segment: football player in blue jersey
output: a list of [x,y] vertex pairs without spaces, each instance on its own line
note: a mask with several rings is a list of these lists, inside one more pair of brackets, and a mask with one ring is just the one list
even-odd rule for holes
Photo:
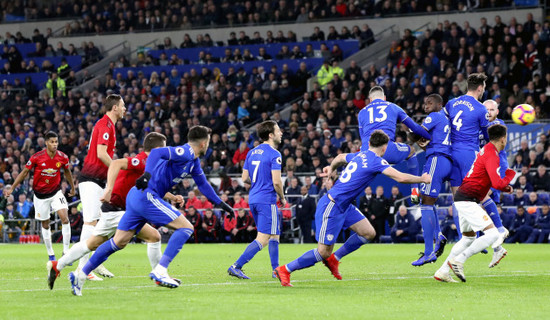
[[188,135],[188,143],[182,146],[157,148],[152,150],[147,160],[145,172],[136,182],[136,186],[132,188],[128,194],[126,211],[120,221],[114,237],[100,246],[92,257],[80,271],[69,274],[73,295],[82,295],[82,287],[88,274],[115,252],[123,249],[147,222],[159,226],[166,226],[174,230],[165,250],[158,264],[152,271],[149,276],[157,285],[172,288],[179,287],[179,282],[170,277],[167,272],[168,266],[179,252],[184,244],[193,233],[193,226],[178,210],[167,202],[163,198],[173,186],[178,184],[186,177],[191,175],[200,191],[211,201],[233,216],[233,209],[220,199],[207,180],[200,165],[199,157],[204,155],[209,145],[211,129],[203,126],[195,126],[190,129]]
[[[500,190],[492,188],[490,192],[490,198],[486,199],[482,204],[489,215],[500,234],[499,238],[492,246],[494,251],[492,260],[489,265],[490,269],[495,266],[507,255],[507,250],[501,246],[509,232],[503,225],[502,221],[498,212],[496,204],[500,202]],[[482,103],[486,108],[489,115],[489,126],[496,124],[506,126],[503,120],[497,118],[499,111],[497,102],[490,99]],[[500,164],[500,176],[504,178],[506,169],[509,169],[507,154],[505,150],[499,152]],[[480,133],[480,139],[482,139],[480,147],[483,147],[487,142],[483,137],[482,133]]]
[[[437,94],[431,94],[425,99],[424,110],[428,115],[423,121],[422,126],[429,132],[432,137],[432,141],[420,141],[419,145],[427,144],[425,148],[426,152],[426,162],[424,166],[423,173],[429,173],[432,177],[431,183],[421,185],[420,190],[422,196],[420,209],[422,217],[421,220],[423,231],[425,245],[425,249],[420,258],[412,263],[413,266],[421,266],[427,263],[433,263],[443,253],[446,239],[441,232],[437,212],[435,208],[435,203],[437,199],[445,181],[449,180],[452,166],[451,153],[450,126],[450,120],[442,109],[443,105],[443,100],[441,96]],[[434,249],[434,240],[436,244]]]
[[242,180],[246,184],[250,185],[249,196],[250,209],[257,227],[257,238],[249,244],[241,256],[228,270],[229,275],[242,279],[249,279],[242,270],[243,265],[247,263],[263,248],[269,245],[269,253],[273,270],[279,266],[279,237],[281,230],[281,214],[276,205],[278,196],[283,207],[286,203],[281,176],[281,168],[282,160],[281,153],[277,150],[282,138],[282,132],[275,121],[267,120],[258,125],[257,130],[259,136],[263,143],[248,152],[243,168]]
[[[307,252],[297,259],[275,269],[274,273],[280,281],[282,286],[290,286],[290,272],[310,267],[322,260],[335,278],[341,280],[341,276],[338,269],[340,259],[364,245],[375,237],[375,230],[362,213],[353,203],[357,197],[372,181],[380,172],[400,183],[430,183],[431,179],[430,175],[426,173],[420,177],[400,172],[390,166],[388,162],[381,157],[385,154],[389,140],[389,136],[380,130],[375,130],[370,136],[368,149],[357,153],[343,154],[338,155],[332,162],[330,166],[324,168],[325,175],[331,177],[338,167],[347,164],[333,188],[319,200],[316,211],[316,237],[318,241],[318,247]],[[336,252],[332,253],[334,245],[341,230],[349,228],[355,232]]]
[[[361,151],[366,151],[369,147],[368,143],[371,135],[375,130],[381,130],[388,135],[390,140],[383,158],[390,164],[396,164],[406,160],[407,164],[407,173],[414,175],[419,175],[418,162],[414,148],[404,143],[395,142],[395,134],[397,122],[403,123],[414,133],[430,141],[431,137],[426,130],[416,123],[407,115],[403,109],[391,102],[385,101],[386,97],[382,88],[378,86],[374,86],[369,92],[369,97],[370,103],[361,110],[358,115],[358,122],[360,135],[362,143]],[[411,201],[416,204],[419,200],[418,184],[411,184]]]

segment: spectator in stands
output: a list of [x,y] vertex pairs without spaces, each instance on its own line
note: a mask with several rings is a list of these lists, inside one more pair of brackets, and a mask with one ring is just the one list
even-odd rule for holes
[[509,243],[517,243],[515,242],[524,243],[533,231],[534,221],[530,214],[526,214],[524,207],[521,204],[517,209],[517,213],[509,230],[510,231],[510,235],[506,242]]
[[21,228],[22,222],[18,221],[14,221],[12,220],[23,219],[20,213],[14,209],[13,203],[8,202],[3,213],[4,221],[5,226],[3,232],[3,242],[7,243],[10,242],[10,235],[13,242],[18,242],[22,231]]
[[[523,161],[523,157],[522,155],[518,153],[514,158],[514,160],[512,164],[511,163],[511,168],[516,170],[520,169],[524,166]],[[526,165],[527,170],[529,169]]]
[[542,200],[540,199],[539,198],[536,192],[530,192],[528,198],[527,203],[526,201],[525,206],[531,207],[535,206],[534,207],[542,205]]
[[514,189],[521,189],[524,193],[526,192],[530,192],[534,190],[532,185],[527,181],[527,176],[523,175],[519,177],[517,182],[514,185]]
[[203,195],[200,195],[199,200],[199,201],[195,207],[197,210],[212,209],[213,207],[212,203]]
[[196,197],[196,192],[195,190],[191,190],[188,194],[188,198],[186,204],[185,203],[185,208],[188,209],[192,207],[195,208],[195,209],[200,207],[201,206],[201,202],[197,196]]
[[301,195],[302,197],[298,199],[296,206],[296,218],[300,227],[304,243],[314,243],[312,235],[313,230],[312,227],[312,223],[315,218],[316,203],[314,198],[309,194],[307,186],[301,186]]
[[514,205],[519,206],[524,206],[528,199],[528,197],[527,197],[522,189],[515,189],[516,192],[514,196]]
[[322,66],[321,67],[318,71],[316,77],[317,75],[317,81],[323,90],[326,86],[333,78],[333,75],[332,68],[330,65],[330,61],[327,59],[325,59]]
[[378,186],[376,190],[376,194],[373,198],[371,205],[370,215],[368,217],[375,230],[377,235],[373,241],[378,242],[381,235],[385,235],[385,223],[387,219],[389,206],[387,200],[384,196],[384,190],[382,186]]
[[546,167],[542,164],[537,167],[537,173],[534,175],[532,179],[533,183],[533,187],[535,191],[546,191],[550,190],[550,177],[546,171]]
[[219,234],[220,224],[217,215],[213,214],[212,209],[206,209],[203,216],[202,223],[202,227],[199,234],[199,238],[201,243],[219,242]]
[[526,242],[527,243],[547,243],[550,233],[550,208],[548,204],[543,204],[542,208],[541,213],[537,218],[535,222],[533,230]]
[[46,88],[49,90],[50,96],[51,97],[56,97],[58,91],[61,92],[62,96],[66,96],[66,85],[64,80],[59,77],[58,76],[56,72],[51,73],[51,74],[50,78],[46,84]]
[[238,192],[245,192],[245,189],[242,187],[237,179],[232,179],[231,183],[231,187],[227,189],[227,192],[230,194],[228,195],[233,195]]
[[239,148],[234,154],[232,161],[235,165],[245,160],[248,152],[250,151],[246,142],[241,142],[239,146]]
[[391,230],[391,234],[392,242],[397,243],[412,243],[416,242],[416,236],[418,232],[418,226],[412,214],[408,212],[407,208],[403,205],[399,207],[399,213],[396,217],[396,221],[394,225]]
[[190,206],[187,210],[185,214],[185,216],[190,223],[192,224],[194,228],[193,233],[193,240],[196,244],[197,243],[199,242],[198,235],[201,231],[202,227],[202,222],[201,215],[194,206]]
[[294,205],[295,204],[299,203],[299,197],[298,197],[301,193],[301,189],[297,177],[292,177],[291,180],[290,185],[286,188],[285,193],[286,196],[288,196],[288,202]]
[[80,211],[79,212],[78,207],[73,205],[70,209],[69,219],[71,228],[71,233],[72,241],[74,242],[78,242],[80,238],[81,230],[82,232],[83,220],[82,215]]
[[388,197],[389,212],[388,217],[388,223],[391,229],[395,222],[395,215],[398,211],[400,206],[405,205],[405,204],[404,200],[398,201],[399,200],[404,198],[399,189],[397,186],[393,186],[391,190],[391,195],[389,199]]
[[529,148],[528,141],[526,140],[522,140],[520,144],[521,145],[520,149],[517,153],[516,155],[520,155],[522,158],[522,164],[526,166],[529,164],[529,153],[530,149]]
[[255,228],[253,224],[252,218],[244,209],[240,209],[235,219],[236,223],[235,227],[231,230],[231,234],[232,242],[243,243],[251,242],[250,241],[254,236],[255,238],[254,231]]
[[18,202],[15,203],[15,211],[19,212],[24,219],[29,218],[29,216],[33,207],[33,203],[27,200],[26,194],[25,193],[21,193],[18,197]]

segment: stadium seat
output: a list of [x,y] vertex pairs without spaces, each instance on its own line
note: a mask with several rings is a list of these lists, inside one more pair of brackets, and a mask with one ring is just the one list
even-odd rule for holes
[[517,208],[509,208],[507,211],[507,215],[510,215],[515,216],[517,213]]
[[549,194],[545,192],[542,192],[538,194],[539,198],[542,202],[544,204],[550,204],[550,196]]
[[503,194],[503,205],[505,206],[509,206],[514,205],[514,198],[513,194],[505,194],[507,193]]

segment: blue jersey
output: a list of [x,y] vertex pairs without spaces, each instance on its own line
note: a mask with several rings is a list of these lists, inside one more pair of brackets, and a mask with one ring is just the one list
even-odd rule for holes
[[451,141],[450,136],[451,130],[450,125],[450,121],[443,110],[438,111],[440,112],[433,112],[428,115],[423,121],[422,126],[432,135],[432,139],[426,148],[426,157],[436,154],[441,154],[450,156],[451,152]]
[[156,193],[159,197],[163,197],[175,185],[179,184],[186,176],[191,175],[194,179],[199,176],[204,175],[203,171],[200,165],[200,159],[195,157],[193,149],[187,144],[183,145],[184,146],[156,148],[152,150],[147,160],[145,171],[151,173],[151,178],[148,184],[148,189]]
[[396,122],[402,122],[409,117],[408,116],[403,109],[393,103],[379,99],[376,99],[360,111],[358,115],[358,122],[360,135],[362,143],[361,151],[366,151],[368,148],[368,142],[373,131],[377,130],[381,130],[388,135],[391,141],[395,141]]
[[346,157],[347,165],[341,174],[340,177],[333,187],[329,190],[329,194],[341,210],[345,211],[348,207],[356,198],[371,182],[378,174],[382,172],[390,166],[388,162],[371,151],[367,150],[356,153],[348,154]]
[[[507,153],[505,150],[501,150],[499,154],[500,162],[500,173],[501,177],[505,177],[505,172],[509,167],[508,162]],[[480,148],[484,147],[487,143],[482,132],[480,130],[479,134],[480,144]],[[493,121],[489,123],[488,127],[493,126],[491,125],[499,124],[505,126],[506,126],[505,122],[502,120],[497,118]]]
[[272,174],[272,170],[281,170],[282,158],[280,152],[268,144],[267,143],[263,143],[248,152],[243,168],[244,169],[248,170],[251,182],[251,187],[249,191],[249,204],[276,204],[277,196],[273,183]]
[[450,101],[446,104],[445,109],[451,121],[451,133],[452,151],[479,151],[479,132],[482,130],[486,130],[489,124],[489,115],[484,105],[472,96],[464,95]]

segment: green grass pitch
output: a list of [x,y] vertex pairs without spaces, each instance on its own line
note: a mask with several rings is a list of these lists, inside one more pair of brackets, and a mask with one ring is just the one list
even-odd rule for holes
[[[343,260],[340,269],[344,280],[336,281],[322,264],[292,274],[293,288],[281,287],[278,280],[271,278],[269,257],[266,249],[259,253],[244,269],[251,280],[241,280],[227,276],[226,269],[235,261],[245,248],[245,244],[186,244],[169,269],[171,276],[180,278],[183,284],[177,289],[158,288],[147,276],[150,270],[145,245],[132,245],[111,257],[105,264],[117,277],[99,282],[86,282],[82,297],[72,296],[67,275],[75,266],[64,269],[52,292],[48,289],[46,281],[46,252],[43,245],[0,245],[0,319],[236,319],[550,319],[550,245],[506,245],[509,255],[495,269],[487,268],[492,255],[477,255],[468,260],[465,267],[467,283],[439,283],[431,277],[450,249],[450,245],[437,263],[414,268],[410,265],[424,245],[366,245]],[[280,248],[281,263],[288,262],[315,246],[282,244]],[[61,246],[55,245],[56,254],[61,252]]]

